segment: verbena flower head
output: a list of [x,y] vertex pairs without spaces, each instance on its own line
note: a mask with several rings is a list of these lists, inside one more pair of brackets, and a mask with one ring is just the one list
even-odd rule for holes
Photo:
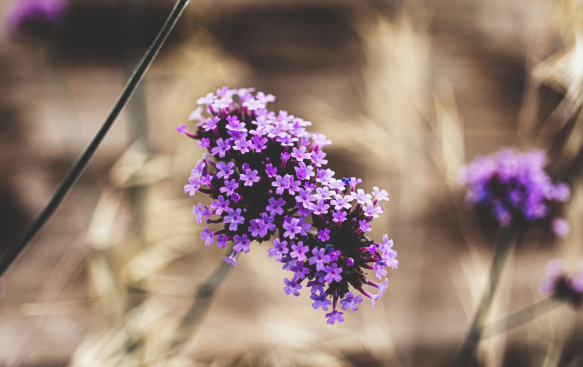
[[69,2],[66,0],[15,0],[10,4],[5,16],[9,32],[14,37],[38,36],[42,36],[55,27],[59,23],[69,7]]
[[542,280],[539,286],[539,291],[544,294],[550,295],[557,299],[571,303],[575,307],[581,307],[583,300],[583,262],[579,267],[578,273],[574,274],[567,274],[564,269],[564,263],[559,259],[553,259],[546,265],[546,272],[547,276]]
[[[333,310],[326,315],[329,324],[345,320],[338,308],[356,310],[363,297],[351,293],[351,287],[372,300],[373,305],[387,288],[387,268],[397,268],[398,262],[392,241],[385,235],[379,244],[366,237],[371,221],[384,211],[379,202],[389,200],[387,192],[375,187],[371,195],[356,187],[362,181],[356,177],[336,179],[332,170],[326,168],[327,161],[323,148],[331,143],[324,135],[307,133],[306,129],[311,123],[281,110],[276,114],[266,108],[266,104],[275,100],[274,96],[248,89],[229,89],[225,87],[198,100],[200,107],[191,113],[190,120],[198,121],[195,132],[189,132],[185,125],[179,125],[177,131],[197,140],[208,151],[193,169],[184,191],[192,196],[199,192],[210,195],[213,200],[210,206],[195,205],[193,211],[198,222],[218,225],[216,231],[204,226],[201,236],[207,246],[214,243],[223,248],[227,242],[233,242],[233,253],[224,260],[237,266],[236,257],[239,252],[249,253],[252,241],[263,242],[275,237],[268,254],[283,265],[283,269],[292,272],[292,277],[284,279],[284,291],[295,296],[303,289],[310,288],[313,309]],[[367,279],[367,270],[382,281],[377,283]],[[365,284],[379,290],[376,294],[370,294],[364,288]]]
[[[493,155],[477,157],[474,161],[462,168],[459,175],[460,183],[467,185],[466,203],[471,207],[486,208],[502,226],[522,226],[529,225],[535,222],[551,223],[551,205],[556,202],[563,202],[567,200],[570,194],[568,186],[562,183],[553,184],[550,178],[543,169],[546,163],[546,153],[541,150],[535,150],[529,153],[522,153],[512,148],[504,147]],[[557,234],[563,237],[568,233],[568,224],[562,220],[554,223],[552,227]]]

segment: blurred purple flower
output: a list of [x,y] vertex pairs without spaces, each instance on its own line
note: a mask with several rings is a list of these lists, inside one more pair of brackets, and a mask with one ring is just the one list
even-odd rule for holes
[[[485,157],[478,157],[460,170],[459,177],[460,183],[467,185],[466,203],[469,207],[486,208],[502,226],[527,226],[537,222],[551,223],[551,207],[554,203],[566,201],[570,194],[568,186],[562,183],[554,184],[543,168],[546,163],[546,153],[541,150],[534,150],[529,153],[521,153],[513,148],[503,147],[495,154]],[[558,224],[555,232],[559,235],[564,235],[567,230],[564,221]]]
[[579,266],[579,270],[577,274],[566,274],[562,260],[558,259],[552,259],[547,265],[545,270],[547,276],[543,279],[539,285],[539,291],[544,294],[550,295],[554,298],[571,303],[575,307],[581,307],[583,303],[583,263]]
[[58,26],[69,8],[70,4],[67,0],[15,0],[9,5],[5,15],[5,19],[8,30],[11,36],[16,38],[25,37],[44,36],[51,30]]

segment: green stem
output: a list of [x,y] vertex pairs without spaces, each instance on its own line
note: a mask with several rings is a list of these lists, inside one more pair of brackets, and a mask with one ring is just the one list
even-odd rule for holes
[[175,6],[163,27],[137,67],[102,126],[89,145],[82,154],[67,175],[42,211],[41,211],[25,232],[0,261],[0,276],[2,276],[36,235],[52,215],[82,173],[103,139],[132,95],[137,86],[176,23],[183,10],[190,0],[178,0]]
[[553,298],[546,298],[510,315],[502,319],[485,326],[482,329],[482,339],[483,339],[495,336],[513,329],[526,323],[542,315],[555,309],[563,303]]
[[514,231],[504,227],[501,231],[496,252],[494,256],[492,267],[490,273],[488,284],[483,294],[477,311],[465,341],[457,355],[453,365],[455,367],[463,367],[467,365],[474,352],[477,345],[481,338],[483,329],[483,325],[489,311],[498,282],[506,259],[514,239]]

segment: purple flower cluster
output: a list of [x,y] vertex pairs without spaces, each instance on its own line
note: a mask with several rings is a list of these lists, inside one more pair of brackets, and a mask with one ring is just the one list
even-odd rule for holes
[[[461,170],[459,175],[460,183],[467,185],[466,203],[471,207],[485,208],[490,211],[501,226],[511,226],[529,225],[537,221],[544,221],[550,224],[551,204],[555,202],[563,202],[567,200],[570,194],[568,186],[562,183],[552,184],[551,179],[543,169],[546,163],[546,153],[541,150],[535,150],[529,153],[521,153],[512,148],[504,147],[492,156],[480,156]],[[568,232],[568,225],[563,219],[556,219],[553,223],[552,228],[559,236],[564,237]]]
[[539,289],[541,293],[550,295],[557,299],[569,302],[576,307],[580,307],[583,302],[583,263],[580,265],[578,273],[574,275],[567,274],[564,269],[563,262],[559,259],[553,259],[547,264],[546,269],[547,277],[542,280],[539,286]]
[[14,0],[9,6],[5,16],[9,32],[13,37],[36,36],[43,36],[60,22],[69,7],[69,2],[66,0]]
[[[237,253],[250,251],[250,243],[268,241],[277,233],[268,254],[283,265],[283,269],[292,272],[292,277],[284,279],[284,292],[298,296],[303,286],[310,288],[314,309],[332,310],[326,316],[330,325],[344,320],[337,301],[343,310],[356,310],[363,297],[350,292],[349,285],[374,302],[388,289],[387,268],[397,268],[398,262],[392,241],[385,234],[381,243],[375,243],[364,235],[370,230],[370,221],[383,212],[380,201],[389,200],[387,192],[375,187],[371,195],[355,187],[362,181],[356,177],[336,179],[332,170],[326,168],[327,160],[322,148],[332,143],[323,135],[307,133],[306,129],[311,123],[282,111],[277,114],[266,109],[266,104],[275,100],[274,96],[248,89],[231,90],[225,87],[198,100],[198,105],[206,105],[204,117],[202,106],[193,111],[189,119],[198,121],[196,131],[191,133],[181,124],[177,131],[197,140],[208,151],[193,169],[184,191],[194,197],[197,191],[212,196],[211,206],[195,205],[193,211],[199,223],[218,224],[223,226],[214,232],[206,226],[200,235],[207,247],[214,243],[224,248],[229,241],[234,243],[232,255],[222,258],[236,266]],[[381,282],[367,280],[367,270],[372,271]],[[378,289],[377,294],[370,294],[363,288],[366,284]]]

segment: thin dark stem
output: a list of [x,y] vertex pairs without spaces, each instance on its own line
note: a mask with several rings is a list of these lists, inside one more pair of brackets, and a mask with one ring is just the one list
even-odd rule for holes
[[555,309],[564,303],[552,298],[546,298],[510,315],[502,319],[485,326],[482,329],[482,339],[492,337],[513,329],[526,323],[542,315]]
[[45,207],[35,219],[16,243],[10,249],[0,262],[0,277],[8,269],[48,220],[60,204],[63,199],[82,173],[108,131],[132,95],[137,86],[176,23],[183,10],[190,0],[178,0],[175,6],[163,27],[137,67],[104,123],[89,145],[82,154],[67,175]]
[[506,259],[514,239],[514,231],[505,227],[501,229],[496,252],[493,261],[488,284],[483,294],[477,311],[465,341],[457,355],[453,365],[455,367],[463,367],[467,365],[474,352],[477,345],[481,338],[483,329],[483,325],[489,311],[502,270]]

